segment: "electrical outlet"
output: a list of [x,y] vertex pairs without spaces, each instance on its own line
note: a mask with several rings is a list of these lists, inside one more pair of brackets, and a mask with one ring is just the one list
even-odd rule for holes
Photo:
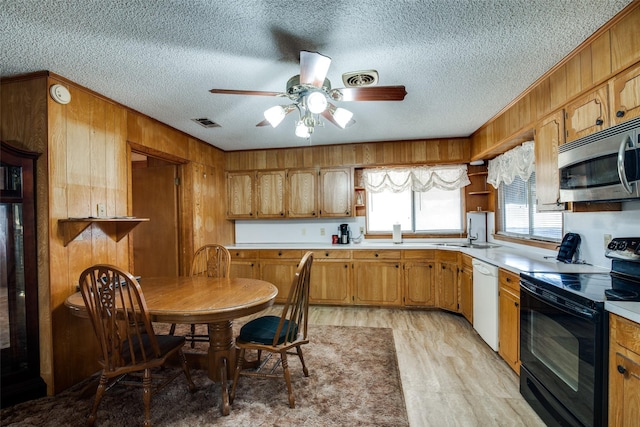
[[611,234],[604,234],[604,245],[605,249],[607,248],[612,239],[612,238]]
[[97,217],[105,217],[106,215],[106,208],[104,204],[100,203],[98,204],[97,205]]
[[321,236],[325,236],[325,228],[320,228],[320,234]]
[[364,226],[360,226],[359,231],[360,229],[360,234],[364,234]]

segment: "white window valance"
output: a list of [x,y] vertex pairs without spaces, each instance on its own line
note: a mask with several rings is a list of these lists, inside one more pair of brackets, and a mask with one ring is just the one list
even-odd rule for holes
[[535,170],[534,141],[528,141],[510,150],[488,162],[488,174],[487,181],[497,189],[502,181],[508,185],[512,183],[516,176],[519,176],[523,181],[527,181]]
[[387,190],[397,193],[410,189],[416,192],[426,192],[433,188],[445,190],[452,190],[459,189],[470,184],[467,174],[467,169],[466,165],[445,165],[441,166],[424,166],[405,168],[365,169],[363,173],[364,188],[371,193],[378,193]]

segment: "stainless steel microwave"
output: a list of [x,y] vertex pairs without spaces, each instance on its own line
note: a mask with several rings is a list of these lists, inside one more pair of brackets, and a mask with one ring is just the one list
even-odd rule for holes
[[640,199],[640,116],[626,122],[559,146],[558,160],[560,193],[560,202],[587,201],[618,201],[632,199]]

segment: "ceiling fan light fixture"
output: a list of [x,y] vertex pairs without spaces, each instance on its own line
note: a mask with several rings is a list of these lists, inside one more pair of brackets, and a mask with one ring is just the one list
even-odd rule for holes
[[296,123],[295,134],[297,136],[303,138],[309,138],[311,134],[311,129],[304,123],[305,122],[301,120]]
[[273,128],[277,127],[282,121],[286,117],[287,112],[283,106],[278,105],[267,109],[264,113],[265,118]]
[[313,91],[306,96],[306,106],[309,111],[314,114],[319,114],[326,110],[328,103],[326,96],[322,92],[318,91]]
[[333,113],[333,118],[335,121],[340,127],[344,129],[353,117],[353,113],[350,111],[343,108],[337,107]]

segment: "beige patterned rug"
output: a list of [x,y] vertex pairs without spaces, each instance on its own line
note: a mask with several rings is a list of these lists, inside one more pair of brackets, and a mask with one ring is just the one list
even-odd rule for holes
[[[384,328],[325,326],[309,325],[311,343],[303,347],[305,359],[310,375],[304,378],[298,357],[291,356],[289,360],[296,403],[296,409],[289,409],[285,380],[244,377],[240,378],[235,401],[228,417],[221,416],[219,407],[220,397],[219,386],[208,379],[204,370],[191,370],[197,390],[193,395],[188,392],[183,375],[152,397],[152,421],[155,426],[205,426],[209,425],[260,426],[409,426],[401,384],[392,330]],[[47,397],[3,409],[0,413],[0,426],[84,426],[94,396],[80,397],[86,381],[54,397]],[[118,385],[106,393],[98,410],[97,426],[122,426],[141,425],[143,420],[142,390]]]

